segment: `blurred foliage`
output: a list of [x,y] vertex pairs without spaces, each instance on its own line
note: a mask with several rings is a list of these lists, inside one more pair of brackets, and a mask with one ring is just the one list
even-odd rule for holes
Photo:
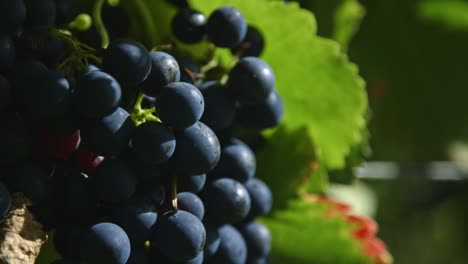
[[463,0],[424,0],[419,2],[418,10],[419,14],[422,19],[427,21],[441,24],[452,30],[468,31],[468,16],[466,15],[468,12],[468,2]]

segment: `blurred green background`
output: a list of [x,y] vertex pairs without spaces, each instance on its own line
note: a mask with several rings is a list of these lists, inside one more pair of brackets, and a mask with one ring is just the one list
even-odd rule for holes
[[[407,1],[403,0],[360,0],[365,12],[359,29],[351,40],[348,51],[351,60],[359,65],[361,75],[366,79],[372,114],[370,125],[370,144],[373,151],[372,160],[379,160],[423,164],[427,162],[454,158],[449,150],[452,142],[465,142],[468,136],[468,74],[467,70],[468,56],[468,1],[436,0]],[[403,174],[396,180],[363,180],[376,194],[378,206],[375,217],[380,225],[379,235],[387,244],[397,264],[423,263],[427,264],[452,263],[468,263],[468,253],[465,249],[468,244],[468,230],[466,226],[468,219],[468,183],[464,181],[433,181],[424,179],[423,175],[416,172]],[[333,18],[336,8],[344,1],[334,0],[301,1],[302,6],[314,12],[318,20],[319,34],[329,37],[336,37],[336,22]],[[446,175],[437,175],[442,178]]]

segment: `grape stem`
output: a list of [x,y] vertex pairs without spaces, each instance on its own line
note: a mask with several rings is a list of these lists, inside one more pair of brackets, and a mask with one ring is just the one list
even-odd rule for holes
[[178,210],[177,192],[177,175],[178,174],[174,173],[172,175],[172,191],[171,195],[172,207],[172,211],[175,212]]
[[144,93],[140,92],[138,95],[133,108],[130,114],[130,115],[132,119],[136,125],[137,126],[141,125],[143,123],[148,121],[161,122],[161,120],[157,117],[152,114],[156,112],[157,111],[155,107],[148,109],[143,109],[141,105],[144,98]]
[[96,0],[96,1],[93,8],[93,18],[94,24],[101,38],[101,47],[103,48],[107,48],[110,42],[108,32],[103,22],[102,17],[102,9],[105,2],[105,0]]

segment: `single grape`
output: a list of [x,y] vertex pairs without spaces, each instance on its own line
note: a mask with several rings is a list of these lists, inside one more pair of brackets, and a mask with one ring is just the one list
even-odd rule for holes
[[206,27],[207,35],[208,39],[216,45],[216,46],[230,48],[235,46],[241,42],[245,37],[247,30],[247,26],[246,21],[242,14],[238,10],[233,7],[228,6],[224,6],[217,9],[212,13],[208,19]]
[[101,118],[113,113],[118,108],[121,101],[122,93],[119,83],[110,75],[102,71],[96,70],[84,74],[77,80],[76,89],[74,96],[75,101],[75,105],[81,115],[86,118]]
[[0,181],[0,220],[7,214],[11,206],[11,198],[9,193],[6,187]]
[[48,70],[43,64],[36,62],[28,62],[13,68],[12,79],[16,92],[17,98],[22,108],[21,110],[30,118],[37,121],[46,121],[56,119],[62,117],[71,110],[72,105],[71,90],[68,80],[60,73],[52,70]]
[[169,159],[174,153],[176,146],[176,142],[174,134],[169,128],[158,122],[145,122],[136,128],[135,135],[132,141],[133,151],[135,152],[136,158],[145,163],[161,164],[169,160]]
[[205,102],[205,106],[203,114],[200,121],[204,123],[208,126],[215,131],[220,131],[229,128],[232,124],[235,115],[236,109],[236,105],[234,100],[226,94],[226,89],[222,85],[215,81],[211,81],[203,84],[200,88]]
[[234,68],[230,71],[227,87],[230,92],[234,97],[238,101],[245,104],[254,104],[263,103],[274,90],[275,80],[273,71],[269,65],[261,59],[254,57],[244,57],[238,61]]
[[201,118],[204,108],[204,100],[200,91],[194,86],[188,83],[176,82],[168,85],[163,89],[155,104],[160,118],[162,122],[176,129],[183,129],[193,125]]
[[206,174],[197,175],[193,175],[189,176],[181,174],[178,174],[177,187],[179,192],[188,192],[195,193],[195,194],[200,192],[204,186],[206,181]]
[[179,82],[180,78],[180,72],[179,65],[175,58],[169,54],[161,51],[157,51],[155,52],[151,52],[150,54],[152,65],[150,73],[148,77],[141,85],[141,87],[145,93],[156,98],[164,88],[166,86],[171,83],[175,82]]
[[241,43],[235,47],[231,49],[231,52],[235,55],[237,55],[241,57],[253,56],[254,57],[259,57],[263,50],[265,43],[264,44],[264,39],[262,35],[256,28],[252,26],[248,26],[247,32],[245,37]]
[[136,189],[137,180],[135,175],[121,160],[113,159],[106,159],[98,167],[91,177],[92,190],[97,200],[104,202],[113,203],[123,202],[132,196]]
[[236,144],[234,145],[229,145],[222,148],[221,153],[221,157],[217,165],[213,170],[211,174],[212,174],[219,178],[230,178],[238,181],[243,183],[250,179],[254,176],[256,168],[256,162],[255,155],[251,149],[247,145],[243,144]]
[[156,226],[155,225],[158,215],[154,212],[141,209],[131,205],[123,205],[125,206],[120,206],[113,209],[111,215],[112,222],[118,225],[124,229],[128,236],[132,245],[136,247],[143,247],[145,242],[150,238],[150,234],[153,232]]
[[13,33],[19,29],[23,23],[26,17],[26,8],[23,0],[2,0],[0,3],[0,34],[8,34]]
[[134,134],[135,125],[127,111],[119,107],[111,114],[102,118],[82,134],[85,134],[86,146],[90,151],[99,155],[116,155],[127,149],[130,142]]
[[219,230],[220,241],[220,245],[216,254],[210,259],[209,264],[245,264],[247,257],[247,247],[245,242],[242,236],[235,228],[230,225],[223,225]]
[[239,232],[241,233],[246,243],[248,251],[248,258],[251,259],[265,257],[269,255],[271,248],[271,236],[270,232],[267,227],[259,223],[255,222],[248,222],[243,224],[238,227]]
[[155,107],[156,97],[152,97],[147,95],[144,95],[141,105],[142,108],[145,109],[150,109],[154,107]]
[[177,199],[178,209],[186,211],[194,215],[201,220],[203,220],[204,213],[205,211],[203,203],[200,198],[196,195],[192,193],[188,192],[181,192],[177,194]]
[[247,215],[250,209],[251,205],[249,194],[243,185],[237,181],[226,178],[222,178],[214,181],[207,185],[201,195],[205,208],[205,218],[207,223],[213,226],[219,226],[225,224],[236,223],[242,221]]
[[26,29],[31,31],[38,32],[44,32],[50,29],[54,25],[56,14],[56,8],[54,0],[24,0],[27,12],[26,13],[26,19],[24,25]]
[[7,35],[3,35],[5,36],[0,36],[0,70],[5,70],[11,68],[15,60],[15,46],[13,41],[11,37]]
[[173,34],[182,42],[190,44],[198,42],[202,40],[205,36],[206,23],[206,19],[204,15],[196,10],[190,9],[181,9],[174,17],[171,25]]
[[184,264],[202,264],[204,259],[204,255],[203,252],[200,252],[197,256],[183,263]]
[[130,254],[130,242],[128,237],[124,230],[117,225],[105,222],[94,225],[90,228],[86,234],[85,238],[82,239],[81,248],[80,252],[83,260],[87,263],[94,264],[112,263],[115,264],[125,264],[129,258]]
[[201,122],[197,122],[196,124],[175,133],[177,145],[176,149],[170,160],[171,165],[180,173],[187,175],[192,175],[203,174],[211,170],[217,163],[220,157],[220,146],[216,136],[212,130]]
[[238,120],[244,125],[249,128],[258,130],[262,130],[267,128],[271,128],[277,126],[281,121],[284,115],[284,105],[280,95],[279,95],[277,91],[273,91],[267,98],[265,102],[257,104],[249,104],[243,105],[238,109],[237,116]]
[[204,226],[197,217],[187,212],[180,210],[176,211],[178,212],[165,214],[159,218],[158,226],[154,235],[154,241],[161,253],[170,259],[171,261],[182,262],[192,259],[202,252],[205,242],[205,237],[206,235]]
[[272,195],[271,191],[267,185],[261,180],[256,178],[248,180],[244,185],[248,192],[251,199],[251,208],[248,215],[248,219],[252,219],[258,216],[267,215],[270,211],[272,207]]
[[123,87],[135,87],[145,80],[150,72],[151,68],[151,59],[149,53],[143,45],[135,41],[127,39],[121,39],[112,41],[105,51],[103,57],[103,70],[116,78]]

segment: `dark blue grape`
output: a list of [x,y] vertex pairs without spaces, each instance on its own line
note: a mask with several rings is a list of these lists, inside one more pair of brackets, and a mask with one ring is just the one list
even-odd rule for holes
[[179,65],[175,58],[169,54],[161,51],[151,52],[150,54],[152,65],[150,73],[147,79],[142,83],[141,87],[145,93],[153,97],[157,97],[164,87],[171,83],[175,82],[179,82],[180,78],[180,72]]
[[264,182],[257,178],[253,178],[248,181],[244,184],[248,192],[251,199],[251,208],[248,217],[250,220],[258,216],[265,215],[269,213],[272,207],[272,194],[269,188]]
[[198,122],[194,125],[175,133],[177,145],[176,149],[170,160],[172,166],[180,173],[187,175],[192,175],[203,174],[211,170],[217,163],[220,157],[220,146],[216,136],[212,130],[201,122]]
[[86,132],[86,143],[88,148],[93,152],[100,155],[113,155],[118,154],[125,150],[128,146],[130,141],[134,135],[135,125],[129,114],[123,109],[119,107],[111,114],[102,118]]
[[217,82],[212,81],[204,84],[200,87],[205,102],[205,106],[203,114],[200,120],[208,126],[215,131],[220,131],[230,127],[234,119],[236,109],[236,105],[234,100],[227,95],[225,88]]
[[162,254],[169,258],[171,261],[182,262],[192,259],[202,252],[205,242],[205,237],[206,235],[204,226],[197,217],[187,212],[180,210],[176,211],[178,212],[165,214],[159,218],[158,226],[154,235],[155,244]]
[[275,79],[273,71],[269,65],[259,58],[253,57],[244,57],[236,64],[229,74],[229,78],[227,86],[232,95],[241,103],[250,104],[254,104],[263,103],[274,90],[275,83]]
[[215,10],[210,16],[207,23],[206,27],[207,35],[208,39],[216,45],[216,46],[230,48],[235,46],[241,42],[245,37],[247,30],[247,25],[245,19],[241,13],[236,9],[232,7],[228,6],[224,6]]
[[12,91],[10,83],[4,76],[0,74],[0,111],[2,111],[6,108],[7,108],[9,104],[10,104]]
[[193,214],[194,215],[201,220],[203,219],[204,213],[205,211],[203,203],[200,198],[196,195],[192,193],[188,192],[181,192],[177,194],[177,199],[178,209],[186,211]]
[[172,21],[172,31],[176,38],[182,42],[190,44],[198,42],[202,40],[205,36],[206,24],[206,20],[205,16],[201,13],[195,10],[189,9],[182,9],[176,14]]
[[121,39],[112,41],[105,51],[103,57],[103,70],[107,72],[117,79],[120,84],[125,87],[135,87],[145,80],[150,72],[151,68],[151,59],[148,52],[144,46],[136,41],[125,39]]
[[156,221],[158,216],[157,213],[150,211],[141,209],[131,205],[127,205],[114,208],[112,214],[112,222],[118,225],[125,230],[131,242],[132,246],[139,247],[143,247],[145,242],[150,238],[150,234],[154,232],[155,226]]
[[213,226],[219,226],[225,224],[235,223],[239,222],[245,218],[250,210],[251,204],[249,194],[243,185],[237,181],[226,178],[222,178],[214,181],[207,185],[201,195],[206,210],[205,217],[207,223]]
[[95,71],[91,71],[81,76],[77,81],[75,93],[75,104],[77,109],[82,116],[88,118],[101,118],[114,112],[118,107],[121,101],[122,93],[119,83],[110,75],[102,71],[97,70]]
[[72,108],[71,91],[69,83],[63,75],[53,70],[49,70],[42,64],[35,62],[29,62],[19,65],[13,71],[13,75],[12,80],[16,90],[17,98],[25,114],[30,118],[40,121],[46,121],[62,117]]
[[14,163],[26,159],[30,155],[32,148],[32,139],[26,126],[24,122],[18,116],[6,113],[0,115],[0,163]]
[[9,210],[11,206],[11,198],[9,193],[5,186],[0,182],[0,219],[1,219],[6,215]]
[[173,154],[176,147],[176,143],[174,133],[169,128],[158,122],[146,122],[136,127],[135,135],[132,141],[133,151],[135,152],[136,158],[145,163],[161,164],[169,160],[169,159]]
[[274,90],[267,98],[265,102],[257,104],[249,104],[243,105],[238,109],[237,116],[238,120],[245,126],[252,129],[261,130],[274,127],[278,125],[281,121],[284,115],[284,105],[282,99],[279,94]]
[[15,167],[9,168],[1,174],[5,175],[4,182],[8,189],[11,193],[18,192],[24,193],[26,197],[30,199],[33,204],[38,204],[46,199],[49,191],[49,187],[46,182],[47,176],[45,170],[37,164],[33,162],[27,162],[17,164]]
[[75,224],[63,223],[58,227],[57,227],[54,233],[53,239],[53,243],[55,248],[60,254],[63,258],[76,260],[80,260],[80,242],[86,230],[84,227]]
[[248,251],[248,258],[251,259],[265,257],[269,255],[271,248],[271,235],[267,227],[259,223],[255,222],[247,222],[238,227],[239,232],[241,233],[246,243]]
[[6,35],[2,36],[0,36],[0,70],[4,70],[9,69],[13,65],[15,58],[15,46],[13,41],[10,36]]
[[218,228],[214,228],[209,226],[205,226],[206,230],[206,239],[204,251],[204,254],[207,260],[208,259],[215,255],[218,250],[221,240],[219,235]]
[[195,194],[201,191],[205,184],[206,180],[206,174],[196,175],[186,176],[188,175],[183,175],[179,174],[178,177],[177,185],[178,191],[183,192],[188,192],[195,193]]
[[213,169],[212,174],[219,178],[230,178],[238,181],[243,183],[250,179],[254,176],[256,168],[256,162],[255,155],[252,151],[247,145],[243,144],[237,144],[233,145],[229,145],[222,148],[221,153],[221,157],[216,167]]
[[208,264],[245,264],[247,257],[247,247],[245,242],[242,236],[235,228],[230,225],[223,225],[219,230],[220,241],[220,245],[216,254],[209,260]]
[[155,104],[159,116],[162,122],[176,129],[183,129],[193,125],[201,118],[204,108],[204,100],[200,91],[194,86],[188,83],[176,82],[168,85],[163,89]]
[[128,199],[132,196],[136,189],[137,180],[135,175],[121,160],[113,159],[106,159],[101,163],[92,176],[92,189],[95,196],[99,201],[114,203],[122,202]]
[[234,48],[231,49],[232,53],[241,57],[253,56],[254,57],[259,57],[263,50],[265,43],[264,44],[264,39],[260,32],[254,27],[252,26],[248,26],[247,32],[245,37],[241,43]]
[[24,27],[28,30],[36,32],[44,32],[50,29],[54,25],[56,14],[56,8],[54,0],[24,0],[27,12],[26,13],[26,19],[24,25]]
[[51,39],[46,42],[46,45],[43,51],[43,60],[46,64],[51,66],[52,67],[56,66],[59,63],[63,56],[65,52],[65,44],[63,40],[58,38],[54,39]]
[[81,250],[82,259],[87,263],[94,264],[125,264],[129,258],[130,254],[130,242],[128,237],[124,230],[117,225],[110,223],[100,223],[91,227],[88,231],[85,238],[82,239]]
[[26,8],[24,4],[23,0],[2,0],[0,3],[0,34],[8,34],[13,33],[19,29],[23,23],[26,17]]

